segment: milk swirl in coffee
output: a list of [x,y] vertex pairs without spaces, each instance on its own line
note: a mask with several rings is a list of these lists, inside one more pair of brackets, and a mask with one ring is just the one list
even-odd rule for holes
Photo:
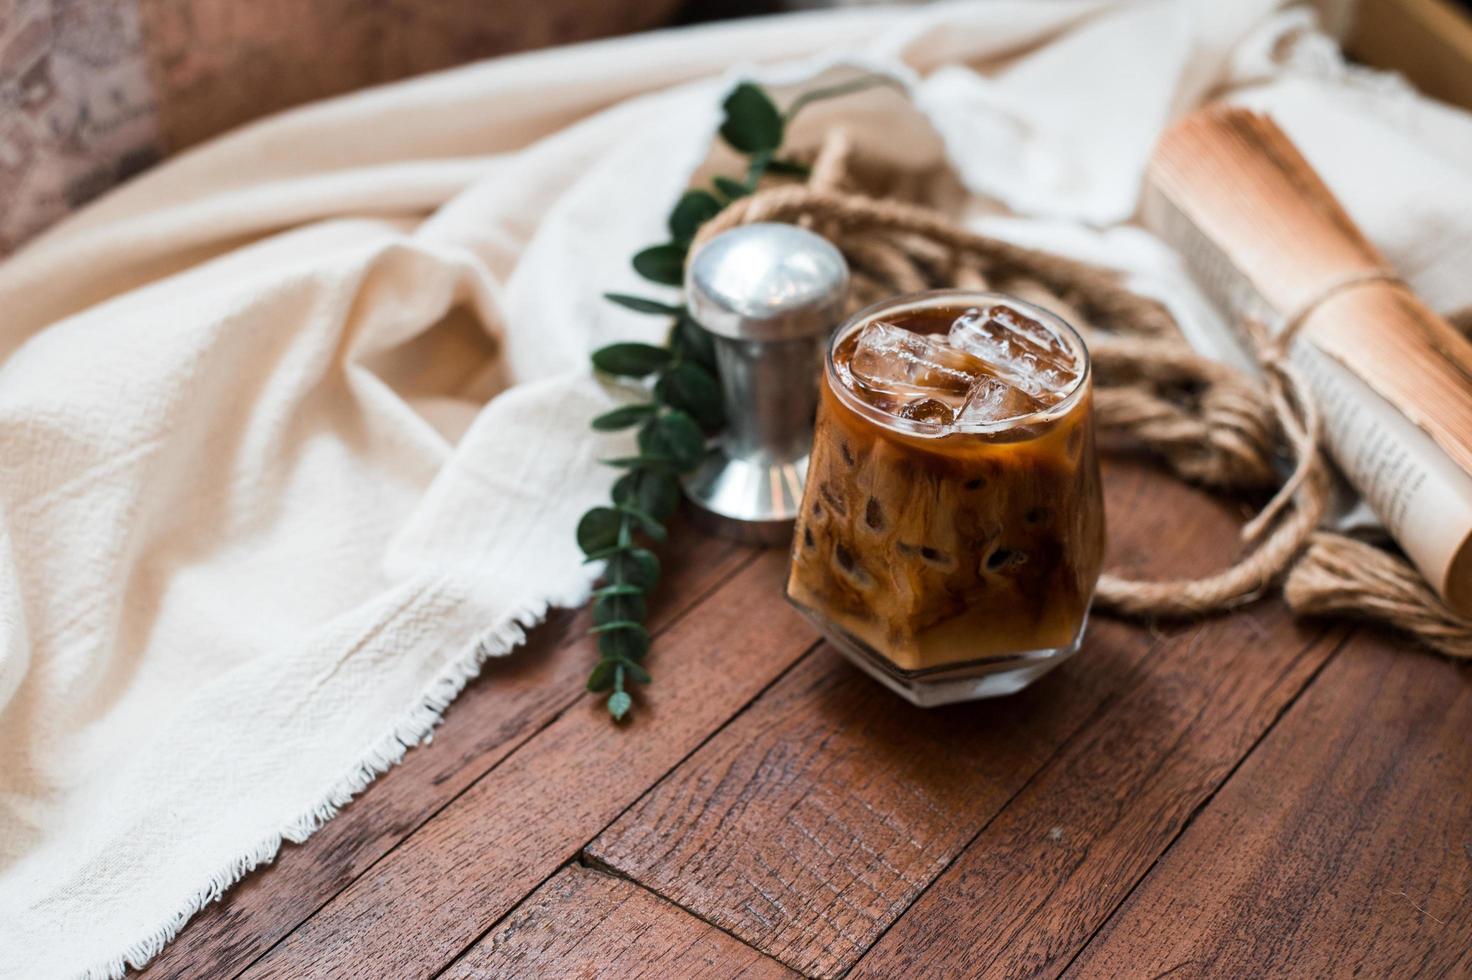
[[912,675],[1000,658],[1071,653],[1079,638],[1099,571],[1105,537],[1086,352],[1077,335],[1045,311],[996,294],[941,294],[904,298],[861,316],[840,331],[830,354],[801,514],[797,522],[788,595],[842,641],[901,675]]

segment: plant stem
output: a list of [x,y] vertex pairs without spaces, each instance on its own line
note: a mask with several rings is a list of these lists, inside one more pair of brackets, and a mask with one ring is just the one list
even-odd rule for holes
[[798,96],[788,108],[783,117],[785,123],[790,123],[802,109],[813,103],[854,93],[883,85],[890,86],[903,93],[905,87],[897,80],[886,75],[869,74],[849,81],[807,91]]

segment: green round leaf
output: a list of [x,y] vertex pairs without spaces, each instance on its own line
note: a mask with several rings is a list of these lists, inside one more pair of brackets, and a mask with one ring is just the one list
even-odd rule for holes
[[660,572],[659,561],[653,553],[644,548],[629,548],[610,556],[605,576],[610,582],[635,585],[647,592],[657,583]]
[[647,638],[649,633],[642,623],[632,620],[623,619],[611,621],[594,626],[588,631],[591,633],[600,634],[624,631],[642,634]]
[[669,315],[678,316],[684,313],[683,307],[671,305],[648,299],[627,294],[605,293],[604,297],[614,303],[636,312],[659,315]]
[[724,176],[715,176],[713,182],[718,191],[728,199],[733,200],[746,196],[752,190],[745,184],[732,178]]
[[619,532],[623,517],[616,509],[605,507],[596,507],[585,513],[579,522],[576,532],[576,539],[581,549],[590,557],[598,552],[615,547],[619,542]]
[[[601,598],[609,596],[643,595],[643,590],[634,585],[626,584],[610,584],[596,589],[593,593],[594,598]],[[644,617],[619,617],[641,619]]]
[[672,327],[669,339],[669,348],[681,358],[694,361],[707,369],[714,377],[717,373],[714,342],[710,334],[690,317],[682,315]]
[[711,193],[701,190],[691,190],[683,194],[669,216],[668,225],[671,234],[675,241],[681,243],[689,243],[694,237],[700,226],[720,212],[722,205]]
[[715,378],[704,368],[692,362],[682,362],[676,364],[662,375],[655,388],[656,396],[667,405],[685,412],[695,419],[700,426],[708,430],[719,427],[725,418],[721,391]]
[[635,271],[648,280],[668,285],[679,286],[683,284],[684,266],[687,251],[686,246],[676,243],[668,243],[647,248],[634,255],[632,262]]
[[607,707],[615,721],[622,721],[632,706],[632,697],[624,691],[616,691],[608,698]]
[[624,505],[617,508],[632,521],[631,530],[636,528],[649,537],[656,541],[663,542],[667,537],[667,531],[661,523],[650,515],[635,507]]
[[594,622],[599,625],[622,620],[644,620],[647,611],[645,601],[642,595],[636,592],[631,594],[607,595],[599,597],[595,602],[593,609]]
[[616,545],[586,553],[583,564],[587,564],[593,562],[607,560],[627,550],[627,545]]
[[586,684],[588,690],[594,692],[609,690],[614,684],[616,670],[620,665],[617,661],[609,660],[600,660],[591,671]]
[[621,629],[600,633],[598,642],[600,654],[603,658],[616,659],[623,658],[637,661],[643,658],[649,647],[650,640],[648,633],[641,628],[641,630]]
[[594,418],[591,423],[592,428],[599,431],[612,431],[628,428],[639,424],[656,412],[657,408],[652,404],[635,404],[617,408]]
[[632,457],[619,457],[602,460],[603,464],[622,469],[643,469],[663,473],[673,473],[676,468],[675,462],[667,456],[650,454],[643,454]]
[[720,133],[727,143],[742,153],[751,153],[776,150],[782,143],[784,126],[782,116],[775,105],[762,89],[751,83],[742,83],[733,90],[723,103],[725,117]]
[[648,671],[639,664],[632,661],[625,660],[621,660],[617,663],[623,667],[627,678],[642,684],[650,684],[652,679]]
[[773,159],[768,162],[766,169],[769,173],[806,178],[810,176],[811,170],[808,166],[795,161],[780,159]]
[[705,438],[700,427],[691,416],[682,411],[675,410],[661,414],[647,421],[639,431],[639,444],[642,454],[668,458],[681,471],[692,470],[705,455]]
[[668,474],[650,470],[635,470],[622,477],[614,484],[612,495],[615,503],[636,508],[662,521],[674,513],[680,501],[680,491],[678,482]]
[[672,359],[671,353],[664,348],[642,343],[624,342],[606,346],[592,353],[592,362],[597,369],[617,376],[644,377],[666,366]]

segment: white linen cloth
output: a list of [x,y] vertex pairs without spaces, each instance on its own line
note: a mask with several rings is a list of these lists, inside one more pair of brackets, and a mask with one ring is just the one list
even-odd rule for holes
[[1213,315],[1160,243],[1131,225],[1145,158],[1160,127],[1210,94],[1226,91],[1273,112],[1403,274],[1443,311],[1472,304],[1472,119],[1419,98],[1394,80],[1343,67],[1330,42],[1309,32],[1309,15],[1265,0],[995,2],[797,16],[650,35],[504,59],[317,104],[253,125],[168,162],[76,215],[0,266],[0,976],[116,975],[154,955],[194,912],[291,839],[298,842],[421,739],[485,656],[507,654],[550,606],[584,602],[591,580],[571,537],[579,513],[604,497],[614,474],[595,461],[622,448],[586,426],[612,400],[588,369],[588,351],[618,338],[656,339],[662,325],[599,299],[606,289],[660,296],[627,268],[630,254],[661,239],[664,214],[709,153],[723,94],[738,77],[756,77],[781,94],[840,62],[891,71],[910,85],[914,102],[882,89],[805,112],[793,139],[812,142],[834,118],[853,124],[864,150],[926,162],[946,154],[974,198],[967,217],[979,228],[1134,270],[1139,287],[1166,297],[1191,326]]

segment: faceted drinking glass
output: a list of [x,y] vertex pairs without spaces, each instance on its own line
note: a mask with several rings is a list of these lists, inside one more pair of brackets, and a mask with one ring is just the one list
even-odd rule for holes
[[854,663],[915,704],[930,705],[1002,695],[1019,690],[1073,654],[1081,643],[1102,560],[1104,516],[1094,437],[1090,367],[1084,341],[1059,316],[1000,292],[953,290],[899,296],[862,310],[838,329],[829,348],[802,507],[796,523],[787,595]]

